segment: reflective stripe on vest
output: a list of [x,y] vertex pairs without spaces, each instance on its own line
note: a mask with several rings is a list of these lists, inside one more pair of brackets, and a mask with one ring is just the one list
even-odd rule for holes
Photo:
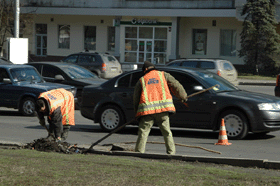
[[[140,80],[142,87],[142,91],[139,105],[138,106],[137,114],[136,116],[146,115],[164,112],[168,111],[173,112],[175,112],[175,109],[171,95],[164,76],[164,72],[153,70],[140,79]],[[153,91],[155,95],[160,95],[157,97],[153,97],[149,91]]]

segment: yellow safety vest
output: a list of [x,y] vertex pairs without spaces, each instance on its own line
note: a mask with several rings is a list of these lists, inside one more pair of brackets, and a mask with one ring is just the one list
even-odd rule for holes
[[175,107],[173,103],[172,96],[170,93],[167,83],[167,82],[164,76],[164,72],[159,71],[155,70],[152,70],[143,76],[139,81],[141,82],[142,88],[142,92],[141,94],[137,112],[136,117],[164,112],[175,112]]
[[[61,89],[56,89],[41,93],[38,98],[43,98],[47,100],[49,104],[50,108],[50,111],[49,116],[50,115],[59,107],[61,107],[62,120],[62,124],[65,125],[75,125],[74,112],[75,111],[74,104],[74,98],[72,93],[64,89],[60,88]],[[49,117],[49,119],[51,119],[50,116]]]

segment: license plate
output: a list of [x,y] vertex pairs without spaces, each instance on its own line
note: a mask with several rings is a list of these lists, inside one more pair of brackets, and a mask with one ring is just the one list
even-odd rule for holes
[[111,68],[112,73],[113,72],[117,71],[117,68]]

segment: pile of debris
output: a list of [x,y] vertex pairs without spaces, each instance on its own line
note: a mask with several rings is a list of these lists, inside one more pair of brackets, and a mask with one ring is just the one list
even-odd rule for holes
[[53,140],[49,140],[44,138],[40,138],[40,139],[35,140],[32,142],[27,144],[22,148],[27,149],[29,149],[41,151],[48,152],[56,152],[69,154],[78,153],[82,153],[82,150],[79,149],[76,144],[72,145],[66,142],[57,142]]

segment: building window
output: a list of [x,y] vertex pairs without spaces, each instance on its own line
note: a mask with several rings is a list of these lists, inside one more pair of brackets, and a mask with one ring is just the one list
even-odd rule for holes
[[84,29],[84,49],[87,50],[96,50],[96,26],[85,26]]
[[115,51],[115,27],[108,27],[108,51]]
[[193,39],[192,54],[199,55],[206,55],[207,43],[207,30],[205,29],[193,29]]
[[157,64],[165,64],[165,63],[167,60],[166,56],[167,44],[167,28],[155,27],[154,42],[154,63]]
[[58,42],[58,48],[60,48],[69,49],[70,47],[70,25],[59,25]]
[[220,37],[220,55],[223,56],[236,56],[236,30],[222,29],[221,28]]
[[36,24],[36,34],[47,34],[47,24]]
[[35,28],[36,30],[36,55],[39,56],[46,56],[47,54],[47,24],[36,24]]
[[149,61],[155,64],[165,64],[167,60],[167,36],[168,30],[167,32],[167,27],[144,27],[138,26],[139,27],[132,26],[134,27],[125,27],[125,56],[124,61],[127,62],[138,63],[142,63],[145,61]]

